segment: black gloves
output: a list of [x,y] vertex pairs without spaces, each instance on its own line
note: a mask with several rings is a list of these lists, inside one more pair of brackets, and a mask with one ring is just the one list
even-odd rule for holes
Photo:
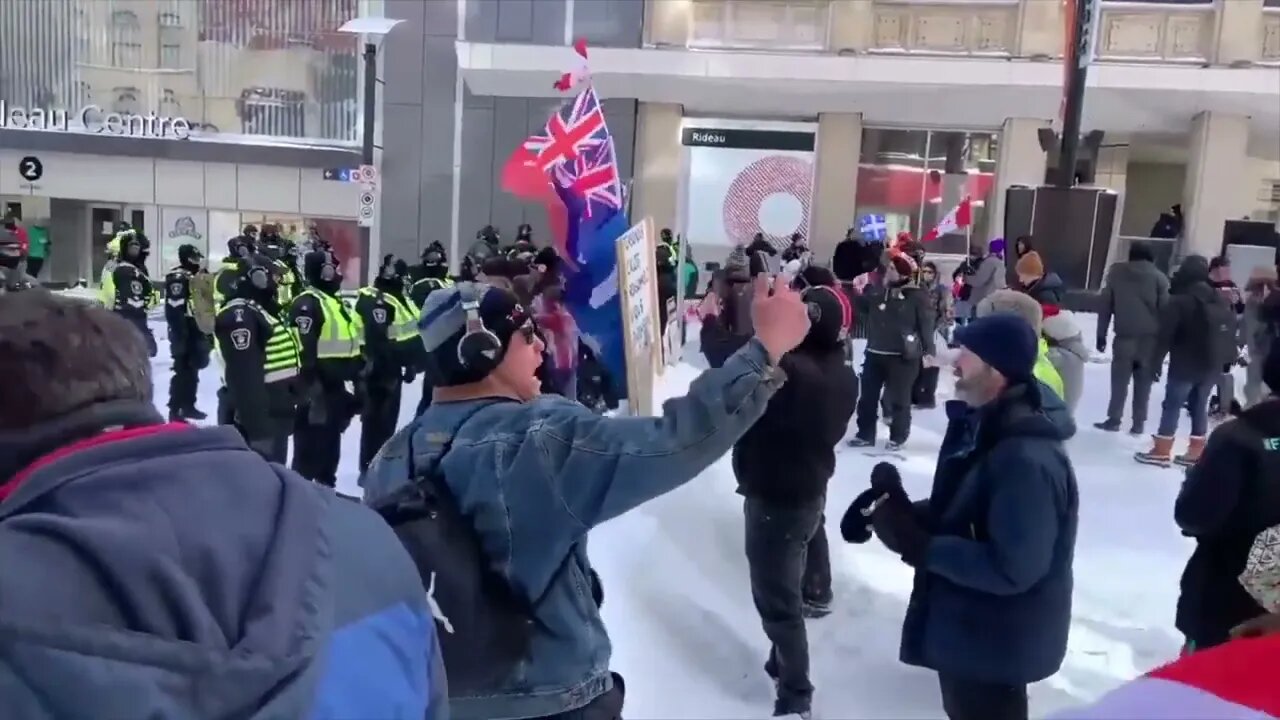
[[1096,344],[1096,349],[1098,353],[1105,353],[1107,346],[1107,339],[1104,337],[1098,337]]
[[408,384],[413,382],[416,378],[416,373],[414,369],[405,367],[403,371],[402,379],[404,383]]
[[911,504],[892,496],[877,508],[872,517],[873,527],[876,535],[887,548],[900,555],[905,563],[913,567],[918,567],[924,561],[930,539],[930,535],[920,523]]
[[840,525],[840,532],[845,541],[854,544],[863,544],[872,538],[871,526],[873,506],[885,496],[875,488],[871,488],[860,494],[852,503],[842,518]]
[[929,533],[921,524],[909,499],[902,486],[900,473],[894,465],[882,461],[873,468],[871,476],[872,489],[886,498],[878,505],[872,515],[872,524],[875,534],[888,549],[900,555],[907,564],[917,568],[923,561],[930,538]]

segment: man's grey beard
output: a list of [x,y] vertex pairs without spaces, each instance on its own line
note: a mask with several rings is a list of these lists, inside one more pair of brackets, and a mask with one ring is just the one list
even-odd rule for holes
[[955,384],[955,397],[971,407],[980,407],[994,400],[998,393],[996,389],[996,378],[993,370],[985,369],[968,378],[957,378]]

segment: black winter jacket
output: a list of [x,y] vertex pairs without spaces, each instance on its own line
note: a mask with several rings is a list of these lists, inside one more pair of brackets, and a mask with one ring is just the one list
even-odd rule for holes
[[1189,470],[1175,505],[1175,519],[1185,535],[1196,538],[1197,546],[1183,573],[1175,626],[1200,648],[1227,641],[1231,627],[1265,612],[1238,582],[1253,542],[1262,531],[1280,524],[1280,400],[1269,399],[1243,412],[1240,417],[1227,421],[1213,431],[1197,464]]
[[1161,367],[1165,357],[1169,358],[1168,380],[1200,381],[1222,372],[1222,367],[1214,361],[1212,349],[1206,339],[1211,335],[1206,310],[1208,304],[1215,303],[1226,303],[1221,294],[1209,285],[1208,278],[1184,277],[1174,274],[1169,300],[1162,309],[1153,367]]
[[909,336],[916,340],[921,355],[934,355],[935,311],[930,301],[928,291],[913,286],[891,287],[878,285],[867,287],[858,298],[858,311],[866,317],[867,353],[903,355],[907,349]]
[[733,447],[732,461],[739,494],[780,504],[796,505],[825,496],[828,482],[835,469],[835,448],[845,433],[858,399],[858,376],[845,362],[843,346],[819,347],[804,344],[781,359],[780,366],[787,376],[786,382],[770,400],[765,413]]
[[1049,272],[1040,279],[1024,287],[1023,292],[1031,297],[1041,304],[1060,306],[1064,301],[1066,288],[1064,283],[1058,274],[1053,272]]

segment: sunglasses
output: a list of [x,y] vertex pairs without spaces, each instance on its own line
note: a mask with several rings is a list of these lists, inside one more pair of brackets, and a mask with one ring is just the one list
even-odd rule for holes
[[534,340],[538,337],[538,333],[536,325],[531,318],[524,322],[517,330],[527,344],[533,344]]

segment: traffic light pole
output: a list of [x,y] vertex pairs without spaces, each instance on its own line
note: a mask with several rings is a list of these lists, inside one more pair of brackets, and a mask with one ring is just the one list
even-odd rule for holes
[[1058,171],[1055,175],[1054,186],[1061,188],[1069,188],[1075,185],[1075,173],[1081,138],[1082,113],[1086,86],[1088,65],[1091,60],[1093,25],[1096,14],[1100,12],[1096,0],[1074,0],[1074,30],[1072,40],[1073,52],[1062,61],[1071,65],[1063,113],[1063,122]]

